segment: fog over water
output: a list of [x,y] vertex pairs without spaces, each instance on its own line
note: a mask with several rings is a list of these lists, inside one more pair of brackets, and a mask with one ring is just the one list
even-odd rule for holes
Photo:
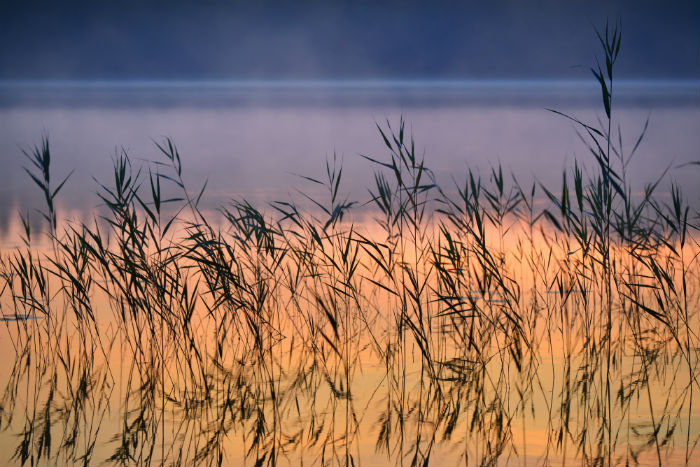
[[[555,109],[592,123],[603,113],[595,83],[572,81],[383,81],[207,82],[129,82],[17,83],[0,87],[0,151],[5,169],[0,173],[0,222],[4,230],[17,208],[40,207],[42,198],[21,168],[26,164],[21,150],[31,150],[44,134],[50,138],[54,176],[58,179],[75,170],[58,201],[66,209],[90,210],[98,205],[96,179],[104,183],[110,180],[113,155],[124,149],[138,165],[161,158],[154,142],[171,136],[182,156],[186,180],[194,191],[208,180],[204,201],[212,208],[236,196],[260,202],[297,197],[296,189],[314,189],[294,174],[321,177],[326,157],[341,156],[345,167],[345,190],[352,199],[365,202],[373,168],[360,154],[381,159],[387,154],[376,124],[397,126],[403,115],[421,153],[445,190],[454,186],[453,179],[461,181],[470,167],[486,176],[499,163],[527,186],[536,180],[558,191],[563,168],[572,168],[574,159],[592,169],[595,162],[579,139],[573,122],[546,110]],[[697,158],[700,148],[697,81],[622,81],[617,88],[614,117],[622,129],[624,147],[631,150],[648,116],[650,125],[628,173],[639,192],[669,167],[670,177],[679,181],[695,204],[698,198],[697,170],[676,167]]]
[[[110,157],[123,148],[134,158],[157,159],[154,142],[170,136],[182,151],[187,177],[195,186],[209,180],[207,196],[213,205],[234,195],[266,200],[293,192],[300,181],[288,172],[312,175],[332,152],[343,156],[353,196],[362,196],[370,169],[357,154],[382,156],[383,146],[375,124],[405,118],[428,165],[445,184],[471,167],[486,171],[499,162],[530,184],[535,173],[542,182],[559,182],[561,169],[576,156],[590,161],[570,122],[543,109],[551,108],[594,121],[603,111],[598,88],[589,70],[601,50],[594,29],[604,30],[606,20],[623,28],[622,52],[616,66],[615,111],[630,147],[648,115],[651,127],[630,172],[641,188],[668,166],[697,159],[700,58],[700,7],[696,1],[594,1],[392,2],[257,2],[212,0],[205,2],[69,1],[59,3],[35,0],[0,4],[0,179],[0,229],[18,206],[37,202],[22,171],[22,150],[30,149],[45,135],[50,138],[56,176],[76,169],[58,203],[82,209],[91,208],[97,179],[109,176]],[[697,176],[685,170],[676,174],[697,200]]]

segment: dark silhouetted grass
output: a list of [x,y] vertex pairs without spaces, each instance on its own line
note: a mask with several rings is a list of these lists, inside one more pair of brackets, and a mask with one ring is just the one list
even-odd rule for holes
[[[60,219],[55,200],[67,178],[54,187],[50,175],[51,152],[46,138],[28,157],[28,174],[44,195],[47,244],[36,248],[28,214],[22,217],[24,246],[0,255],[0,305],[13,360],[0,404],[0,428],[7,439],[16,436],[10,460],[20,464],[217,465],[445,465],[694,465],[699,451],[698,392],[700,214],[673,182],[668,198],[658,191],[669,181],[666,172],[637,195],[626,173],[648,127],[646,123],[632,150],[626,153],[614,108],[614,69],[622,41],[618,26],[599,32],[605,62],[592,70],[601,90],[604,118],[592,125],[570,115],[595,165],[592,171],[577,161],[557,189],[536,183],[525,187],[501,165],[484,177],[471,170],[452,187],[440,187],[401,121],[377,127],[388,152],[384,157],[362,156],[376,169],[365,203],[344,198],[342,162],[334,154],[321,177],[303,176],[303,182],[326,189],[326,199],[301,193],[304,210],[294,200],[276,201],[263,209],[244,200],[233,200],[214,214],[199,208],[204,188],[193,194],[182,181],[183,160],[171,139],[156,144],[162,160],[136,168],[125,151],[115,156],[111,180],[99,183],[100,213],[80,222]],[[358,210],[372,220],[358,221]]]

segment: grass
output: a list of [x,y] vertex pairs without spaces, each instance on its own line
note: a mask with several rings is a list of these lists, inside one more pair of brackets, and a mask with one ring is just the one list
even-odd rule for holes
[[[639,196],[625,173],[647,130],[645,126],[632,150],[626,153],[614,112],[613,76],[621,39],[618,27],[606,28],[599,36],[606,63],[591,70],[601,89],[604,118],[593,125],[571,118],[597,167],[586,173],[577,162],[556,190],[536,183],[526,187],[495,166],[487,178],[471,171],[453,187],[439,187],[403,123],[377,125],[388,154],[364,158],[377,169],[364,204],[342,197],[342,160],[328,160],[322,178],[304,177],[306,183],[327,189],[326,200],[302,194],[305,210],[292,200],[274,202],[263,209],[235,199],[214,214],[199,208],[205,189],[193,193],[183,184],[181,156],[171,139],[157,145],[162,160],[137,168],[125,152],[114,159],[113,179],[98,186],[103,211],[88,222],[59,221],[54,202],[66,180],[52,186],[48,140],[27,155],[29,176],[45,196],[46,233],[31,232],[29,214],[22,216],[24,245],[0,256],[0,303],[7,335],[15,352],[0,406],[2,436],[18,435],[11,461],[21,464],[216,465],[353,465],[382,463],[400,465],[692,465],[699,451],[700,425],[697,408],[700,282],[700,215],[673,183],[669,200],[658,193],[669,177],[664,173]],[[46,234],[48,246],[36,249],[33,239]],[[372,221],[355,222],[357,212],[371,212]]]

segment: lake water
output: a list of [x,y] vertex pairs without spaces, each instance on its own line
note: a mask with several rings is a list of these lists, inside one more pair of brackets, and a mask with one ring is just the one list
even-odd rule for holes
[[[570,120],[546,110],[552,108],[594,124],[601,113],[596,86],[577,82],[406,82],[118,83],[6,83],[0,86],[0,355],[0,440],[0,462],[15,465],[501,465],[695,465],[700,445],[700,341],[700,242],[699,91],[697,82],[621,82],[613,108],[624,148],[632,148],[649,117],[648,131],[625,174],[633,199],[668,169],[652,200],[630,216],[617,194],[607,236],[595,185],[584,181],[585,203],[563,209],[529,188],[536,180],[560,195],[562,174],[577,158],[592,177],[599,172]],[[98,184],[112,185],[112,164],[123,149],[135,166],[176,177],[155,146],[170,136],[181,153],[184,180],[194,194],[208,180],[200,211],[177,200],[169,211],[149,216],[159,206],[145,178],[137,201],[129,187],[108,192]],[[44,137],[51,141],[52,186],[75,170],[58,199],[59,228],[52,237],[36,231],[24,240],[18,210],[29,213],[38,228],[43,199],[25,172],[23,155]],[[392,160],[376,125],[398,132],[401,116],[406,121],[405,155],[410,133],[442,191],[426,181],[425,171],[394,156],[400,171],[369,162],[362,154],[385,163]],[[341,189],[325,215],[297,190],[317,195],[320,187],[299,175],[326,179],[326,161],[336,153],[344,162]],[[335,206],[347,197],[371,215],[338,219]],[[461,200],[455,187],[471,169],[482,176]],[[502,164],[506,188],[501,192],[490,168]],[[671,181],[678,183],[683,201],[671,195]],[[279,199],[299,202],[298,212],[290,205],[268,203]],[[525,189],[511,192],[511,173]],[[377,202],[371,210],[362,206],[374,196]],[[96,209],[106,222],[91,220]]]

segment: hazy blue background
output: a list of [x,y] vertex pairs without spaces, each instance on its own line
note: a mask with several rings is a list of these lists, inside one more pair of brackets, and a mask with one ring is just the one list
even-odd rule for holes
[[358,153],[380,158],[387,155],[374,123],[405,117],[419,150],[442,184],[450,184],[470,167],[488,178],[490,167],[500,162],[527,184],[536,179],[555,187],[575,158],[592,167],[590,158],[570,122],[543,109],[554,108],[593,122],[601,115],[600,93],[589,70],[601,48],[593,31],[608,19],[622,22],[622,51],[616,69],[615,118],[621,125],[628,150],[649,116],[649,132],[628,172],[638,190],[668,167],[697,206],[700,200],[700,169],[673,168],[699,157],[700,147],[700,1],[587,1],[569,0],[461,2],[333,2],[119,1],[0,1],[0,234],[18,211],[41,206],[41,198],[22,170],[22,150],[30,150],[45,134],[50,138],[56,179],[76,169],[58,200],[62,208],[86,212],[97,205],[95,178],[107,182],[114,153],[126,150],[139,165],[159,157],[152,141],[172,136],[183,154],[186,178],[195,190],[209,179],[207,198],[213,207],[235,195],[261,201],[293,195],[302,182],[290,172],[320,177],[325,158],[336,152],[344,158],[348,195],[365,200],[372,169]]
[[217,0],[185,1],[160,0],[2,1],[0,11],[0,79],[208,79],[291,78],[317,79],[334,78],[411,78],[580,77],[579,65],[587,70],[598,47],[591,39],[593,26],[600,27],[606,18],[623,21],[625,59],[619,68],[620,76],[640,78],[697,78],[700,74],[700,3],[696,0],[651,1],[647,0],[492,0],[481,2],[449,1],[280,1],[252,0],[244,2]]

